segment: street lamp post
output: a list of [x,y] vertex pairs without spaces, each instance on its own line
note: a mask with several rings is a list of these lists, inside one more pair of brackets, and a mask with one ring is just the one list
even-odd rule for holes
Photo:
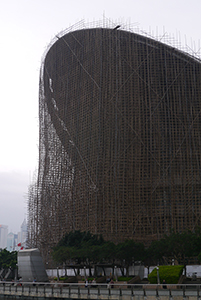
[[159,267],[158,266],[156,267],[157,271],[157,283],[160,284],[159,271]]
[[84,266],[84,270],[85,282],[86,280],[86,266]]
[[117,274],[117,266],[115,266],[115,273],[116,281],[118,281]]

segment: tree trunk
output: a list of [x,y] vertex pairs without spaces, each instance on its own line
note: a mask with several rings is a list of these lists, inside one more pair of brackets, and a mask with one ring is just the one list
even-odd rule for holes
[[75,275],[76,277],[77,275],[76,268],[73,268]]
[[103,267],[102,266],[104,276],[106,276],[105,268]]
[[123,277],[124,275],[124,267],[120,267],[121,273]]
[[89,276],[92,277],[92,275],[91,266],[89,264]]
[[97,275],[97,269],[95,264],[94,266],[94,277],[98,276]]
[[126,268],[126,276],[129,277],[129,265],[127,265]]

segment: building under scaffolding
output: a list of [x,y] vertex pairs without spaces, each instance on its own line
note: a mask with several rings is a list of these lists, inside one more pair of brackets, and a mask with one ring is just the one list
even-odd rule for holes
[[37,181],[29,188],[28,222],[29,226],[29,244],[33,247],[39,247],[43,254],[62,237],[64,233],[74,230],[90,231],[95,234],[102,234],[105,239],[119,242],[129,238],[139,241],[149,242],[159,238],[173,230],[181,232],[187,229],[192,230],[201,223],[201,64],[199,59],[161,42],[120,28],[112,29],[106,28],[77,29],[57,36],[54,42],[47,51],[41,67],[39,108],[40,135],[39,140],[39,165]]

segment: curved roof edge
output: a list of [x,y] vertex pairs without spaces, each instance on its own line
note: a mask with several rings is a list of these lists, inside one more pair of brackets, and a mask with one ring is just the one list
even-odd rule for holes
[[47,46],[42,56],[41,63],[42,66],[43,64],[46,56],[51,47],[61,38],[67,34],[71,32],[88,29],[112,29],[117,28],[123,31],[129,32],[138,35],[156,42],[161,43],[165,45],[170,47],[170,49],[172,49],[176,50],[183,55],[185,55],[195,60],[200,63],[201,63],[201,57],[199,53],[198,52],[194,52],[190,47],[179,44],[178,40],[171,37],[169,37],[167,33],[165,33],[161,36],[156,37],[152,36],[143,30],[138,27],[137,23],[131,24],[122,24],[114,22],[108,19],[104,19],[104,20],[95,21],[86,23],[83,19],[73,25],[61,31],[57,34],[54,37]]

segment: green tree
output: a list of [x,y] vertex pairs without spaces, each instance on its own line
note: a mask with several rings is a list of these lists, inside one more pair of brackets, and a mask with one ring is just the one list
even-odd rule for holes
[[144,245],[141,243],[135,243],[134,240],[127,240],[123,243],[121,243],[117,245],[116,253],[116,257],[121,261],[121,267],[122,265],[121,271],[122,269],[122,274],[124,277],[124,268],[126,268],[126,276],[128,276],[128,270],[129,266],[131,266],[134,260],[136,261],[140,261],[144,259],[145,252]]
[[105,243],[101,235],[93,235],[89,232],[74,231],[66,234],[59,242],[52,252],[52,256],[54,260],[60,263],[65,263],[65,267],[71,258],[77,263],[77,267],[79,271],[79,265],[85,266],[89,266],[90,276],[91,272],[92,265],[95,265],[99,261],[101,252],[100,250],[101,246]]
[[153,241],[150,246],[147,250],[147,254],[146,257],[150,259],[151,258],[156,263],[158,262],[163,263],[175,259],[179,263],[185,265],[190,257],[196,256],[199,254],[201,247],[201,237],[200,230],[196,230],[195,232],[187,231],[180,233],[176,233],[172,232],[170,235],[166,235],[161,239],[157,241]]
[[153,241],[150,246],[146,251],[146,260],[149,260],[149,263],[151,260],[151,263],[156,264],[163,261],[164,255],[166,258],[168,246],[168,240],[166,238],[162,238],[162,239],[157,241]]
[[67,265],[70,264],[71,261],[76,259],[78,255],[78,251],[77,248],[73,247],[69,247],[61,246],[56,248],[55,248],[53,252],[52,253],[53,260],[61,264],[64,264],[65,270],[65,276],[67,276]]
[[79,248],[82,247],[82,244],[87,242],[91,244],[89,245],[100,245],[105,242],[104,241],[102,235],[93,235],[89,232],[82,232],[79,230],[75,231],[72,231],[68,233],[66,233],[62,239],[61,239],[57,245],[57,247],[63,246],[70,247],[75,247]]
[[9,252],[9,251],[5,249],[1,249],[3,250],[0,250],[0,269],[4,268],[5,269],[11,268],[12,270],[16,269],[17,263],[17,252],[15,251]]

